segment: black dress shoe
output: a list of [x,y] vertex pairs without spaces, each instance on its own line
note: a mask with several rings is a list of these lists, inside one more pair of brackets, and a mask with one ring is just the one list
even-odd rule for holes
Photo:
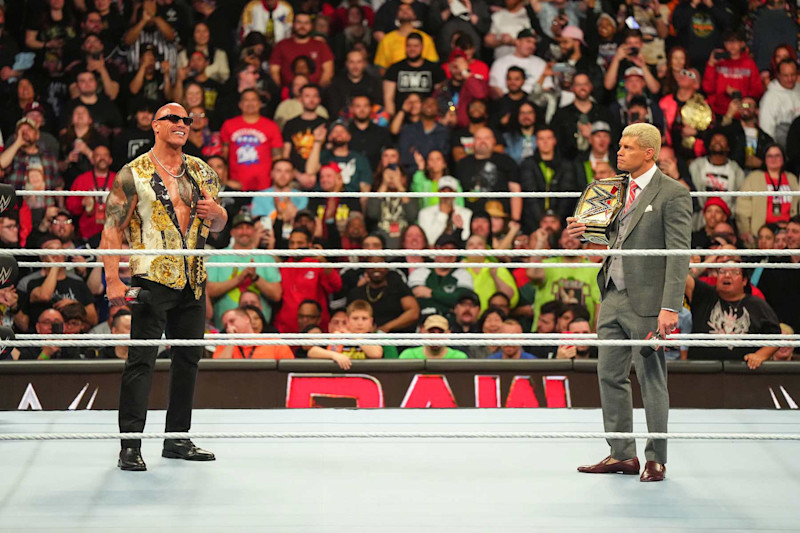
[[140,448],[123,448],[120,452],[118,462],[118,466],[121,470],[128,471],[146,471],[147,469],[146,465],[142,457]]
[[192,461],[211,461],[215,460],[215,455],[211,452],[199,448],[194,445],[190,439],[182,440],[165,440],[162,452],[162,457],[168,458],[181,459]]

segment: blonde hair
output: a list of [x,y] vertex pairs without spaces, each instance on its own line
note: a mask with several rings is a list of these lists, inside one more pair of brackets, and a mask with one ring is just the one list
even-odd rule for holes
[[360,311],[366,312],[371,316],[373,316],[373,309],[369,302],[362,300],[355,300],[348,304],[345,312],[348,317],[355,312]]
[[653,125],[645,123],[638,123],[627,126],[622,133],[622,137],[630,137],[636,140],[639,145],[642,149],[652,148],[654,152],[653,160],[657,162],[662,142],[660,131]]

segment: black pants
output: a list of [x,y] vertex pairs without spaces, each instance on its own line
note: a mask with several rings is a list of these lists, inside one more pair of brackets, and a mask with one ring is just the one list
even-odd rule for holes
[[[134,278],[132,284],[150,292],[150,302],[132,305],[131,339],[160,339],[164,332],[169,339],[203,339],[205,326],[205,294],[198,301],[188,284],[183,290],[175,290],[144,279]],[[144,431],[151,385],[158,347],[154,346],[130,347],[122,378],[119,408],[119,427],[121,432],[140,432]],[[203,346],[182,346],[171,348],[172,358],[169,381],[169,400],[165,428],[167,432],[185,432],[190,429],[193,400],[198,364],[203,352]],[[122,447],[140,448],[141,440],[122,440]]]

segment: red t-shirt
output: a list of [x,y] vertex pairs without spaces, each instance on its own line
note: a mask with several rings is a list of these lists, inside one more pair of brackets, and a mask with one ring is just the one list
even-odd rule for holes
[[220,133],[221,141],[229,145],[229,172],[230,178],[241,183],[243,191],[257,191],[265,189],[271,186],[272,149],[281,148],[283,144],[282,135],[279,128],[275,122],[265,117],[260,117],[256,123],[247,123],[241,115],[227,120],[223,123]]
[[292,38],[287,38],[276,44],[268,62],[272,65],[280,65],[281,69],[281,82],[282,86],[289,86],[294,78],[291,67],[293,60],[300,56],[308,56],[314,62],[315,66],[314,73],[309,76],[311,83],[319,84],[321,76],[323,63],[329,61],[333,61],[333,55],[327,44],[318,39],[312,38],[305,43],[299,44]]
[[[80,217],[77,225],[79,234],[85,239],[91,238],[102,231],[105,223],[104,205],[105,197],[93,197],[94,208],[87,212],[83,204],[85,197],[71,196],[66,198],[66,207],[69,212]],[[109,177],[95,176],[91,170],[77,176],[71,187],[71,191],[110,191],[116,173],[109,171]]]

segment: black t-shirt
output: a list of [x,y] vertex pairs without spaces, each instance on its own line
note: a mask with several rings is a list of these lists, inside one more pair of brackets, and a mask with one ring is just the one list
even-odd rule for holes
[[49,302],[38,302],[34,303],[30,301],[30,294],[45,281],[45,277],[34,279],[28,284],[26,294],[20,297],[21,309],[24,313],[30,317],[30,328],[33,329],[41,313],[60,300],[67,299],[75,300],[85,306],[94,303],[94,299],[85,281],[68,276],[66,278],[58,281],[52,297]]
[[[413,296],[412,292],[397,272],[389,271],[387,275],[387,286],[378,289],[369,287],[368,283],[350,290],[347,299],[348,303],[357,300],[363,300],[369,302],[373,309],[374,324],[376,328],[393,320],[403,314],[404,310],[401,304],[402,297]],[[393,331],[395,332],[412,333],[417,329],[413,325],[407,328]]]
[[353,122],[348,128],[352,138],[349,144],[351,150],[361,152],[367,159],[373,169],[377,168],[378,163],[383,149],[393,145],[391,137],[387,128],[372,123],[364,130],[358,129]]
[[[715,287],[698,280],[695,285],[691,302],[692,322],[692,333],[707,334],[781,334],[778,318],[772,308],[760,298],[747,293],[741,301],[727,302],[719,297]],[[739,346],[735,347],[689,347],[688,359],[717,360],[731,360],[742,361],[744,356],[757,350],[757,346]]]
[[[519,169],[516,163],[509,156],[499,153],[493,153],[488,159],[480,160],[476,159],[474,155],[467,156],[456,164],[456,178],[460,181],[464,191],[485,192],[509,192],[509,182],[519,183]],[[472,210],[484,210],[486,199],[466,197],[466,206]],[[503,198],[502,202],[506,211],[509,212],[509,198]]]
[[115,139],[112,148],[112,156],[113,160],[112,167],[113,171],[118,171],[122,166],[149,150],[154,145],[154,135],[152,129],[144,131],[137,128],[125,128]]
[[[797,304],[800,300],[800,270],[792,269],[775,269],[765,268],[757,286],[763,293],[767,301],[775,311],[780,321],[789,325],[796,331],[800,331],[800,309]],[[792,260],[787,257],[773,257],[769,262],[778,263],[787,263]]]
[[191,77],[184,81],[184,87],[190,83],[197,83],[203,87],[204,95],[204,108],[208,111],[214,111],[216,107],[218,99],[223,89],[223,85],[217,81],[210,78],[204,81],[199,81]]
[[384,79],[396,82],[395,105],[398,111],[401,107],[406,97],[412,93],[418,93],[423,99],[433,94],[434,86],[446,80],[444,72],[438,64],[425,60],[420,67],[411,66],[407,59],[391,65],[386,72]]
[[100,93],[97,100],[94,104],[85,104],[78,98],[72,100],[67,104],[62,121],[63,126],[66,127],[72,119],[72,113],[75,107],[82,105],[87,108],[96,128],[102,132],[104,128],[116,128],[122,126],[122,118],[118,107],[106,96]]
[[319,116],[311,120],[306,120],[299,116],[286,122],[283,129],[283,141],[291,144],[290,159],[296,169],[304,173],[306,161],[313,147],[314,139],[313,131],[318,126],[325,123],[325,119]]
[[519,109],[524,102],[528,101],[527,94],[526,92],[524,97],[518,100],[514,100],[507,94],[496,101],[492,107],[491,123],[496,128],[500,127],[502,118],[506,115],[509,115],[510,119],[508,123],[508,127],[517,123],[517,117]]

